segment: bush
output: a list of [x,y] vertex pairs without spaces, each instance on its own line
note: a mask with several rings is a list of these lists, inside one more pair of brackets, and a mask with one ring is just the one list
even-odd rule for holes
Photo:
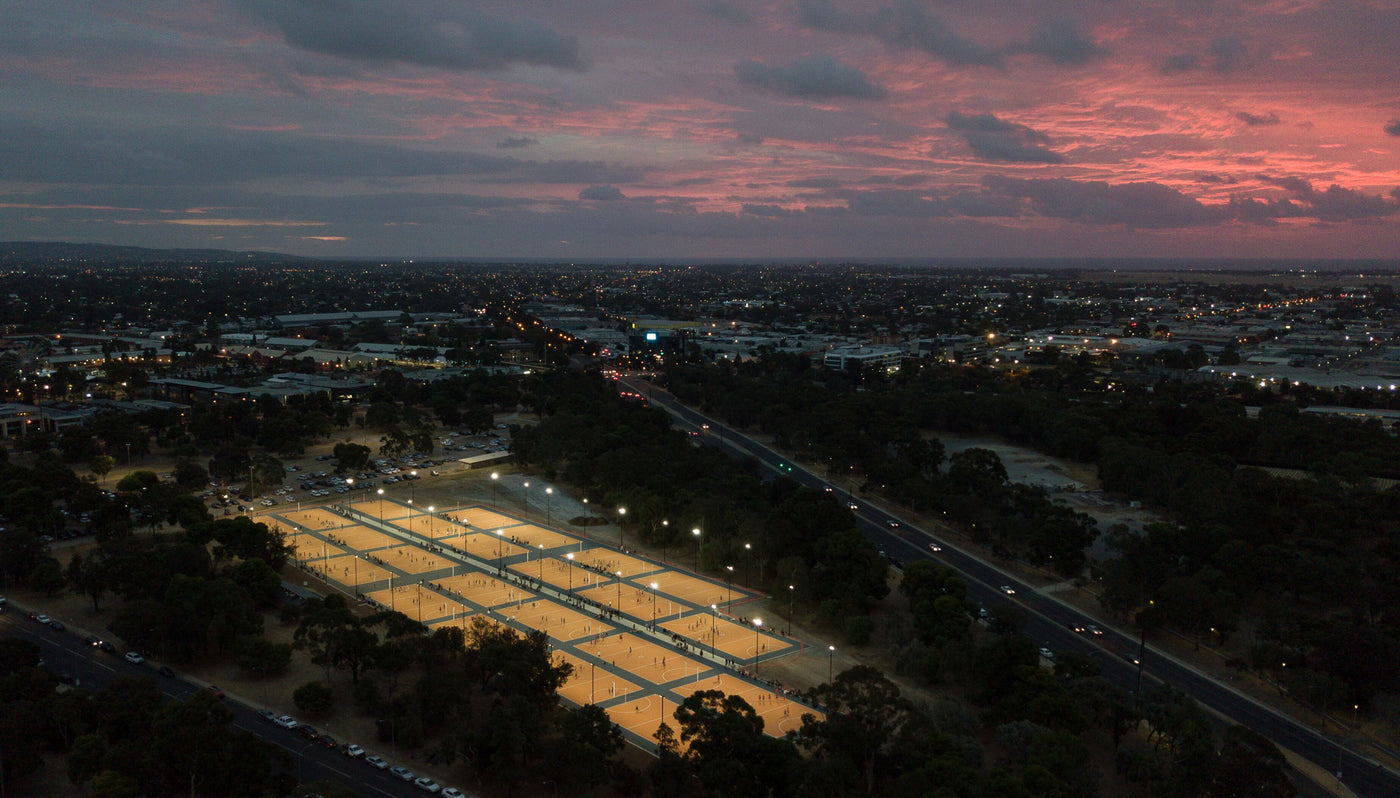
[[867,615],[847,617],[845,626],[846,644],[860,646],[868,645],[872,635],[874,627],[872,619]]
[[322,717],[329,713],[334,701],[334,694],[329,686],[319,681],[311,681],[296,689],[293,694],[293,700],[299,711],[308,716],[315,717]]

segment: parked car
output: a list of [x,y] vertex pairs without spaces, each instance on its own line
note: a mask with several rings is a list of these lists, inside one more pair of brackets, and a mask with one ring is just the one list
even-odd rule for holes
[[357,744],[346,744],[343,748],[343,752],[348,756],[352,758],[360,758],[366,756],[365,750]]
[[137,652],[134,651],[130,651],[125,654],[125,658],[129,663],[139,665],[144,663],[145,661],[143,656]]
[[414,780],[415,786],[422,790],[431,794],[436,794],[440,793],[442,788],[432,778],[426,777],[420,777]]
[[376,755],[369,755],[364,758],[365,763],[379,770],[384,770],[388,768],[388,763],[382,758]]
[[263,709],[258,712],[259,717],[268,722],[275,722],[278,718],[276,713],[267,709]]
[[400,779],[407,782],[412,781],[416,778],[413,772],[402,766],[394,766],[389,769],[390,773]]
[[447,787],[442,790],[441,795],[445,798],[467,798],[461,791],[454,787]]
[[274,720],[275,724],[282,728],[290,730],[296,729],[299,725],[297,721],[292,718],[288,715],[281,715]]

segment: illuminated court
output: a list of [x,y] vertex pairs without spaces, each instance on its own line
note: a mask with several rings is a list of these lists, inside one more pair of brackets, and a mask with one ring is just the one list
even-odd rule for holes
[[703,614],[698,614],[676,619],[671,619],[659,624],[664,629],[699,642],[708,650],[713,639],[715,650],[733,660],[753,658],[756,644],[760,649],[759,653],[765,657],[788,653],[795,645],[790,641],[758,630],[751,624],[744,624],[723,615],[714,616],[708,611]]
[[[700,689],[716,689],[743,697],[764,719],[766,733],[777,736],[800,729],[802,714],[814,711],[766,687],[754,684],[706,658],[712,655],[742,665],[797,651],[798,644],[709,607],[729,608],[732,586],[481,507],[443,508],[440,518],[394,500],[355,501],[358,523],[321,508],[276,514],[287,521],[316,533],[293,533],[287,538],[301,560],[311,560],[316,571],[347,588],[373,586],[367,597],[433,628],[452,627],[468,630],[474,617],[482,616],[549,635],[554,655],[574,665],[574,671],[558,693],[575,704],[598,703],[635,742],[648,746],[662,721],[676,728],[673,714],[680,700]],[[465,551],[467,563],[427,550],[428,542],[402,535],[408,529],[432,538],[440,548]],[[598,618],[598,607],[620,611],[622,618]],[[510,579],[495,575],[500,560],[509,561]],[[654,624],[659,638],[627,626]],[[513,580],[541,581],[540,591],[522,587]],[[743,602],[754,594],[734,588],[732,598]],[[382,566],[363,558],[370,551]]]
[[824,720],[824,714],[803,704],[793,701],[782,695],[726,673],[719,673],[694,684],[685,684],[674,687],[674,691],[686,697],[702,690],[719,690],[725,694],[742,697],[764,719],[764,732],[772,736],[780,737],[789,732],[797,732],[802,728],[802,714],[809,714]]
[[472,571],[452,577],[436,580],[444,588],[483,608],[490,608],[525,601],[532,601],[538,598],[536,594],[511,583],[483,573]]

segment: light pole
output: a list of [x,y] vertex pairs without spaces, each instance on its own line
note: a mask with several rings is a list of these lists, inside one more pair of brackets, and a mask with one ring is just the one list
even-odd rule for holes
[[619,530],[619,549],[622,549],[624,540],[623,535],[623,528],[622,524],[626,511],[626,507],[619,506],[617,509],[617,522]]
[[617,592],[617,599],[616,610],[620,613],[621,609],[620,586],[623,573],[620,569],[615,574],[616,578]]
[[834,654],[835,649],[834,645],[828,645],[829,653],[829,667],[828,684],[831,684],[833,680]]
[[794,604],[795,587],[793,584],[789,584],[789,605],[788,628],[788,635],[791,636],[791,625],[793,616]]
[[493,471],[490,475],[491,483],[493,491],[493,508],[498,508],[499,504],[497,496],[497,489],[499,477],[499,473]]
[[695,559],[695,569],[698,573],[699,568],[698,563],[700,551],[701,539],[701,529],[697,527],[692,529],[692,534],[696,542]]
[[383,498],[384,492],[383,488],[378,488],[376,492],[378,499],[378,511],[379,519],[382,525],[383,519]]
[[650,586],[653,591],[653,614],[651,626],[654,631],[656,623],[657,601],[657,596],[658,582],[651,582]]
[[354,563],[355,594],[358,598],[359,592],[358,567],[359,555],[355,555],[353,559]]
[[552,487],[546,487],[545,491],[547,498],[547,526],[552,526],[552,495],[553,491]]
[[429,522],[429,535],[430,539],[435,541],[434,530],[434,525],[432,522],[432,518],[435,508],[434,506],[430,505],[427,510],[430,519]]
[[746,542],[744,545],[745,553],[745,560],[744,583],[746,588],[750,588],[750,579],[749,574],[752,556],[752,549],[751,544]]
[[732,565],[726,565],[726,574],[728,597],[728,610],[732,615],[732,580],[734,569]]
[[567,566],[568,574],[568,592],[571,598],[572,596],[572,573],[574,554],[571,552],[565,555],[568,562]]
[[542,586],[542,575],[544,555],[544,548],[543,544],[538,544],[539,554],[538,560],[539,560],[539,581]]
[[762,626],[762,619],[756,618],[752,621],[755,629],[755,644],[754,667],[754,674],[756,678],[758,674],[759,651],[760,645],[760,633]]
[[710,606],[712,611],[710,640],[712,653],[712,658],[717,658],[715,630],[715,621],[717,613],[717,605],[711,604]]
[[411,498],[407,500],[409,516],[408,515],[409,523],[409,530],[411,535],[413,531],[413,499]]

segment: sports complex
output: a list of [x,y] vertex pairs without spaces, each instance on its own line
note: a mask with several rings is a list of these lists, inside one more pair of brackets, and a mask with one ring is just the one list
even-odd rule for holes
[[804,713],[821,718],[823,713],[757,677],[764,662],[800,652],[804,644],[734,613],[733,608],[758,597],[756,593],[480,505],[429,509],[379,496],[330,506],[259,513],[252,518],[282,531],[300,567],[365,600],[402,613],[430,628],[458,625],[465,629],[479,615],[522,632],[542,631],[549,637],[554,657],[573,665],[572,677],[557,691],[566,702],[601,706],[635,745],[654,750],[656,733],[663,722],[677,728],[671,714],[687,696],[704,689],[743,697],[763,719],[766,733],[777,737],[800,730]]

